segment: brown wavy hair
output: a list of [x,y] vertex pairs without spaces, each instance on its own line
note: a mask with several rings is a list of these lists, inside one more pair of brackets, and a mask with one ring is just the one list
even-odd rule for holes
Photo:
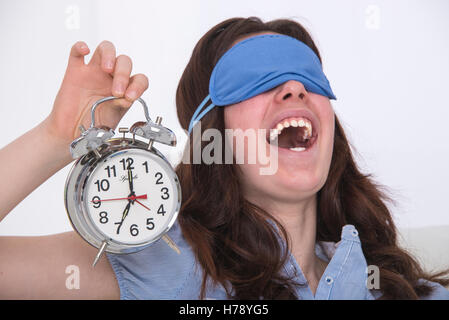
[[[282,272],[287,259],[289,244],[286,231],[278,221],[266,211],[243,198],[242,186],[238,178],[238,164],[192,164],[194,143],[189,139],[190,164],[180,163],[176,169],[182,188],[183,203],[178,219],[184,236],[193,249],[195,255],[203,270],[203,280],[199,298],[204,299],[209,280],[216,285],[221,284],[225,289],[229,298],[240,299],[296,299],[294,287],[296,283]],[[447,285],[449,281],[443,272],[431,275],[423,271],[417,261],[397,244],[397,231],[390,212],[385,203],[392,200],[381,186],[374,182],[371,175],[361,173],[354,160],[349,143],[337,117],[335,117],[335,136],[333,154],[327,181],[317,195],[317,241],[339,241],[342,227],[346,224],[353,224],[359,232],[363,250],[368,264],[378,266],[380,271],[380,286],[383,299],[416,299],[431,292],[431,287],[423,283],[418,283],[418,279],[425,279]],[[317,47],[306,29],[297,22],[289,19],[278,19],[264,23],[257,17],[227,19],[215,26],[204,35],[195,46],[191,57],[181,77],[176,94],[177,113],[181,126],[186,130],[196,108],[207,95],[210,75],[219,58],[232,46],[233,42],[248,34],[269,31],[294,37],[309,46],[322,61]],[[201,121],[202,130],[213,128],[220,130],[224,137],[224,121],[223,108],[215,107]],[[285,241],[284,245],[278,240],[276,226]],[[267,222],[267,218],[275,222],[275,226]],[[206,142],[201,142],[202,149]]]

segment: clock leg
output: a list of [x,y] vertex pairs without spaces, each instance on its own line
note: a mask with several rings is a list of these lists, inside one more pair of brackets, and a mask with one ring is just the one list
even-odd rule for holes
[[98,252],[96,256],[92,265],[94,268],[96,264],[99,260],[105,250],[107,246],[107,242],[105,241],[103,241],[101,247],[100,247]]
[[164,235],[163,237],[162,235],[162,238],[170,247],[171,248],[177,253],[180,254],[180,250],[175,243],[168,235]]

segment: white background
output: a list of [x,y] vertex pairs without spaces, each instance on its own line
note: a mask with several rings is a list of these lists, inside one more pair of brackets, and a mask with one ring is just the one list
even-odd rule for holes
[[[175,108],[175,93],[178,82],[196,43],[210,28],[227,18],[257,16],[266,21],[279,18],[293,19],[301,23],[312,33],[324,60],[324,69],[338,99],[333,105],[355,149],[359,165],[364,173],[371,173],[377,182],[389,187],[398,205],[390,208],[399,227],[416,227],[449,224],[449,173],[448,169],[449,157],[449,106],[447,101],[449,65],[449,1],[425,0],[368,1],[362,0],[284,1],[280,0],[174,1],[113,1],[109,0],[87,1],[5,1],[0,1],[0,120],[0,147],[4,146],[42,121],[50,111],[64,73],[70,48],[78,40],[84,40],[93,51],[102,40],[110,40],[115,44],[118,54],[127,54],[133,59],[134,73],[145,73],[150,79],[149,90],[142,96],[149,106],[152,119],[161,114],[165,125],[179,131]],[[0,224],[0,235],[42,235],[72,230],[64,209],[63,190],[70,165],[57,173],[21,202]],[[118,126],[126,126],[143,119],[142,108],[136,104]],[[178,133],[181,142],[175,150],[162,149],[174,163],[179,158],[185,138]]]

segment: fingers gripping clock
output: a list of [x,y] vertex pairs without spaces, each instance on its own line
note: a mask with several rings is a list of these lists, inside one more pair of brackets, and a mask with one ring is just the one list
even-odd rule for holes
[[[149,117],[145,101],[138,99],[144,108],[147,121],[137,123],[131,128],[132,138],[124,137],[130,131],[126,128],[120,128],[123,138],[111,138],[114,134],[111,129],[95,128],[94,115],[95,109],[100,103],[116,98],[108,97],[96,102],[92,108],[92,123],[89,129],[80,128],[82,132],[81,136],[71,143],[71,153],[77,160],[73,166],[66,181],[65,194],[66,209],[73,227],[86,241],[99,249],[94,265],[104,251],[112,253],[132,253],[143,249],[162,237],[178,254],[179,250],[174,243],[166,234],[177,218],[181,201],[181,191],[179,181],[171,165],[153,145],[154,141],[173,146],[177,143],[172,131],[162,126],[160,117],[153,123]],[[148,142],[136,139],[136,135],[148,140]]]

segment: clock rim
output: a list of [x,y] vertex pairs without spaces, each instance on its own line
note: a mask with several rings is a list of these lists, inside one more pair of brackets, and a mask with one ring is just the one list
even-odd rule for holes
[[[105,240],[108,244],[105,251],[109,253],[124,254],[140,251],[161,239],[172,228],[178,217],[182,201],[182,195],[180,181],[175,171],[172,166],[160,151],[153,146],[149,150],[147,143],[136,139],[124,138],[112,138],[107,141],[109,145],[104,145],[100,150],[101,158],[96,158],[92,151],[76,160],[69,173],[66,182],[64,194],[64,199],[66,211],[73,229],[87,242],[94,247],[99,249]],[[159,158],[167,165],[171,172],[176,189],[177,195],[177,200],[175,204],[172,217],[166,228],[160,234],[149,241],[142,242],[141,244],[127,244],[122,242],[110,241],[114,239],[104,239],[100,237],[104,233],[100,233],[97,227],[92,228],[86,221],[86,214],[83,208],[83,201],[79,200],[83,192],[90,173],[94,170],[98,163],[108,157],[115,153],[131,149],[139,149],[151,153]],[[82,217],[81,221],[78,217]]]

